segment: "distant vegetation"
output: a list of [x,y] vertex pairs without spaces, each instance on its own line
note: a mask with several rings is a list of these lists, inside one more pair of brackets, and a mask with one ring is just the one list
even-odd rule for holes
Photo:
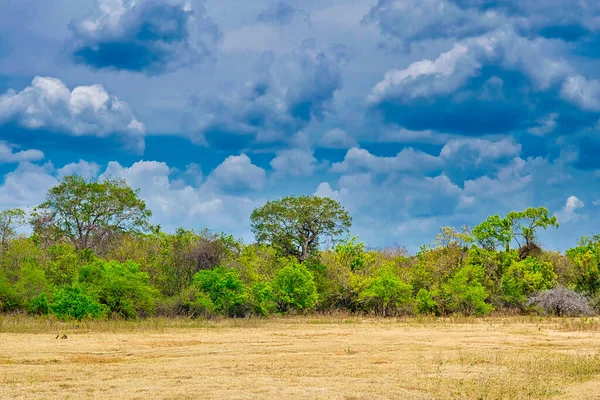
[[[356,237],[349,236],[352,219],[337,201],[313,196],[288,197],[268,203],[252,212],[251,223],[257,243],[245,244],[230,235],[179,229],[172,234],[148,223],[151,214],[137,192],[118,179],[91,183],[78,176],[68,176],[48,192],[46,200],[28,215],[22,209],[0,211],[0,313],[52,314],[62,319],[111,318],[133,319],[147,316],[236,317],[335,311],[386,316],[419,314],[436,315],[460,314],[483,315],[493,312],[544,313],[562,315],[587,315],[598,312],[600,304],[600,236],[580,238],[578,246],[561,253],[544,250],[538,240],[539,231],[559,227],[546,208],[530,208],[524,211],[492,216],[473,228],[442,227],[433,245],[422,246],[417,254],[411,256],[402,248],[370,249]],[[17,234],[17,229],[27,224],[32,226],[30,235]],[[323,245],[326,240],[334,244],[327,250]]]

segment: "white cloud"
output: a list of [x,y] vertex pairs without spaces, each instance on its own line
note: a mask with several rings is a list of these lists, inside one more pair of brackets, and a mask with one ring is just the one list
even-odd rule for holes
[[580,199],[575,196],[570,196],[567,200],[564,208],[561,210],[555,213],[555,215],[560,223],[564,223],[578,220],[583,216],[577,212],[586,206]]
[[275,172],[274,174],[279,177],[288,176],[311,176],[314,172],[317,166],[317,160],[314,156],[312,151],[299,149],[289,149],[278,152],[277,155],[270,163]]
[[216,188],[220,190],[235,192],[251,190],[259,190],[264,186],[266,178],[266,174],[265,170],[253,164],[247,155],[243,154],[239,156],[229,156],[211,173],[205,185]]
[[109,95],[101,85],[83,86],[76,87],[71,91],[60,79],[47,77],[35,77],[30,86],[19,92],[10,90],[0,96],[0,124],[13,120],[23,127],[30,130],[47,129],[75,136],[88,136],[105,137],[117,133],[124,136],[128,144],[138,150],[144,150],[144,125],[134,117],[127,103],[120,101],[116,97]]
[[493,161],[504,158],[510,158],[519,155],[522,149],[520,144],[514,142],[512,139],[506,138],[497,141],[493,141],[482,139],[469,139],[453,139],[447,142],[440,152],[440,157],[448,161],[454,159],[463,157],[466,152],[475,156],[475,166],[485,161]]
[[100,169],[100,165],[94,162],[88,162],[84,160],[80,160],[80,161],[76,163],[72,163],[68,164],[61,168],[57,172],[57,176],[60,178],[70,175],[78,175],[88,180],[92,179],[98,176]]
[[569,76],[564,82],[561,89],[561,96],[565,99],[575,104],[584,109],[594,111],[600,111],[600,80],[592,79],[588,79],[580,75],[576,75],[572,76]]
[[343,161],[333,164],[331,168],[331,172],[342,173],[352,173],[363,172],[384,173],[408,171],[414,171],[433,170],[442,166],[442,159],[416,150],[410,147],[405,148],[394,157],[380,157],[372,154],[367,150],[354,147],[349,149]]
[[16,169],[8,173],[4,177],[4,181],[0,187],[0,209],[5,208],[31,208],[40,204],[44,201],[47,192],[50,188],[58,183],[56,178],[52,176],[53,166],[49,164],[42,166],[25,161],[20,163]]
[[322,147],[326,148],[343,149],[347,149],[357,145],[356,140],[345,131],[338,128],[336,128],[325,133],[318,143]]
[[44,159],[44,154],[42,151],[34,149],[19,151],[15,152],[14,150],[15,146],[5,142],[0,141],[0,163],[12,163],[26,161],[38,161]]

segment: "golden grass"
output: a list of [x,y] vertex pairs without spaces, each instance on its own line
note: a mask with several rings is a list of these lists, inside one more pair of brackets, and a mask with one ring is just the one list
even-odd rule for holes
[[[526,317],[373,319],[337,315],[287,318],[209,321],[178,319],[152,319],[140,321],[95,321],[79,323],[63,323],[52,319],[18,316],[0,317],[0,398],[67,399],[93,398],[166,399],[339,399],[343,400],[382,399],[535,399],[539,398],[600,399],[600,321],[596,319],[547,319]],[[54,339],[59,334],[66,334],[68,339]]]

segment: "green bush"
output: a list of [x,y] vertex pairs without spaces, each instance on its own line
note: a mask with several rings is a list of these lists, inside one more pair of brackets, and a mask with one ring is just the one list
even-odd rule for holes
[[112,313],[124,318],[134,318],[151,315],[155,312],[159,292],[150,283],[147,273],[140,271],[139,266],[131,261],[121,263],[114,261],[106,261],[98,259],[80,269],[79,280],[89,291],[95,293],[100,303],[106,305]]
[[557,276],[554,272],[551,263],[546,261],[540,261],[533,257],[528,257],[521,261],[512,263],[502,278],[503,294],[503,301],[510,306],[524,307],[527,301],[528,297],[538,292],[549,289],[555,286]]
[[15,288],[23,304],[27,305],[34,299],[49,291],[49,286],[44,271],[36,267],[30,266],[26,266],[21,269],[19,278],[15,285]]
[[60,288],[54,292],[52,302],[49,307],[50,311],[60,319],[66,320],[71,319],[81,320],[86,319],[100,318],[106,316],[110,309],[105,305],[101,304],[93,293],[87,292],[84,288],[77,286]]
[[409,304],[412,300],[412,286],[401,281],[391,270],[385,268],[379,271],[376,277],[368,279],[363,290],[359,293],[359,299],[365,303],[365,309],[384,316],[396,314],[401,311],[401,308]]
[[274,298],[273,288],[269,283],[259,282],[252,287],[251,292],[251,300],[252,310],[254,314],[261,316],[267,316],[271,314],[277,310],[277,305]]
[[41,293],[40,295],[30,300],[27,304],[26,309],[29,314],[34,314],[45,315],[49,313],[50,308],[48,299],[46,293]]
[[421,288],[418,292],[416,296],[416,309],[418,313],[423,314],[438,314],[438,303],[434,298],[434,294],[427,289]]
[[9,312],[18,309],[20,305],[19,296],[17,292],[7,279],[0,273],[0,312]]
[[296,311],[301,312],[309,311],[315,308],[318,300],[318,296],[313,275],[307,267],[301,264],[295,264],[286,266],[277,272],[272,284],[274,293],[274,298],[278,306],[280,312]]
[[48,247],[47,252],[49,259],[45,266],[45,272],[48,279],[54,286],[70,286],[75,282],[79,268],[82,264],[80,256],[72,245],[64,243],[62,244],[56,244]]
[[220,267],[213,270],[200,271],[194,275],[193,284],[199,291],[205,294],[212,303],[216,312],[224,314],[231,317],[241,317],[245,316],[249,308],[249,298],[246,287],[243,283],[237,270],[230,270]]
[[483,269],[479,266],[469,265],[457,271],[454,275],[442,288],[445,295],[447,297],[446,302],[447,312],[460,313],[466,315],[485,315],[493,310],[493,306],[485,302],[488,296],[488,294],[481,282],[484,276]]

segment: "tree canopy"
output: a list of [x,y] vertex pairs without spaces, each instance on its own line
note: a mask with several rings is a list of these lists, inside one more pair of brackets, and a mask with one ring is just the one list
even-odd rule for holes
[[350,216],[338,202],[329,198],[314,196],[289,196],[282,199],[268,202],[262,207],[255,209],[251,215],[251,223],[252,229],[258,243],[269,243],[284,255],[296,257],[300,262],[304,261],[318,248],[320,241],[323,237],[335,238],[349,231],[352,220]]
[[46,238],[64,238],[71,242],[75,248],[79,250],[87,248],[98,250],[113,233],[126,232],[147,228],[151,211],[147,209],[144,201],[139,198],[138,191],[132,189],[121,179],[108,179],[96,182],[89,182],[79,176],[65,176],[58,185],[50,189],[44,202],[35,209],[32,218],[32,224],[36,233]]

